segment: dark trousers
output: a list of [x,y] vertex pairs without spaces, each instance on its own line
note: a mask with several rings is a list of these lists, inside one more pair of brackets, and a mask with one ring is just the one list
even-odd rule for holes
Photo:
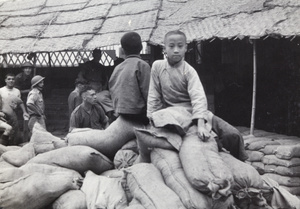
[[242,161],[245,161],[248,157],[244,147],[244,140],[240,132],[234,127],[227,122],[220,118],[214,115],[212,121],[212,130],[218,135],[217,142],[219,147],[219,151],[222,147],[229,151],[231,155],[238,159]]

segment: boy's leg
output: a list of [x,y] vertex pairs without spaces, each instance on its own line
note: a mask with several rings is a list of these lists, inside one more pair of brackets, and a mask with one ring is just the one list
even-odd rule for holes
[[248,157],[244,147],[244,140],[240,132],[234,127],[222,119],[214,115],[212,121],[212,128],[214,132],[218,135],[218,144],[230,152],[230,154],[234,156],[236,158],[242,161],[245,161]]

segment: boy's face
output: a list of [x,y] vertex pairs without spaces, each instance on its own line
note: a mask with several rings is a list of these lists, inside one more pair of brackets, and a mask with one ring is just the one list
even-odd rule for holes
[[5,80],[6,86],[9,88],[13,88],[15,83],[15,77],[13,76],[7,76],[7,78]]
[[187,46],[186,41],[184,36],[179,34],[171,34],[165,39],[165,43],[164,49],[167,55],[167,56],[169,63],[169,64],[173,65],[179,63],[184,57],[187,50]]

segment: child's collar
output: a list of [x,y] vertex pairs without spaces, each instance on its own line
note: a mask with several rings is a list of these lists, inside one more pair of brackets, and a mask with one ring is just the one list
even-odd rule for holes
[[138,54],[130,54],[132,55],[128,55],[127,54],[126,59],[129,58],[135,57],[140,58],[142,57]]

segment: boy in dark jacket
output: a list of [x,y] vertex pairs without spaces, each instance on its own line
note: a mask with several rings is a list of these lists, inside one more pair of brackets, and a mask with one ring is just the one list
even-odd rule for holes
[[121,116],[126,119],[131,120],[145,124],[148,124],[148,119],[146,115],[147,107],[147,102],[148,92],[150,77],[150,65],[140,58],[140,52],[142,49],[142,43],[141,38],[139,34],[135,32],[127,32],[121,39],[121,45],[126,57],[124,61],[116,67],[110,79],[109,84],[109,88],[115,112]]

